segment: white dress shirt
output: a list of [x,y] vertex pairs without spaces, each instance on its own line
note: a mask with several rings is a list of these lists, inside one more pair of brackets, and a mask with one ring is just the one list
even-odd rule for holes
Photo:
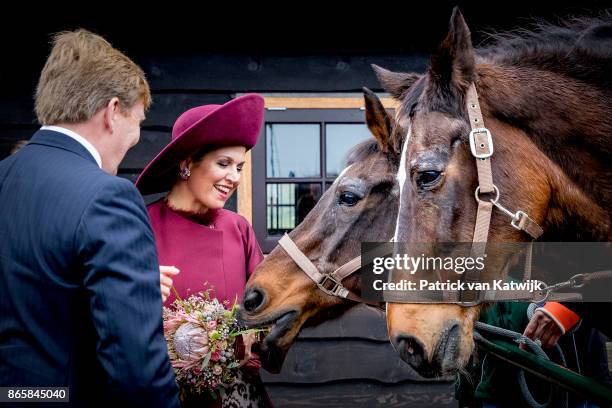
[[49,130],[59,132],[66,135],[70,137],[79,143],[88,150],[93,157],[100,168],[102,167],[102,162],[101,157],[99,153],[95,147],[86,139],[75,132],[65,128],[58,126],[42,126],[40,130]]

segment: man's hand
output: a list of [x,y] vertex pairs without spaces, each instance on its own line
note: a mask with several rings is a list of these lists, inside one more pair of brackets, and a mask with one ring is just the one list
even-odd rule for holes
[[257,332],[249,332],[241,334],[243,343],[245,348],[244,357],[240,362],[240,366],[242,366],[250,360],[252,356],[252,345],[256,342],[257,338]]
[[165,302],[168,297],[169,297],[170,293],[173,283],[172,277],[177,275],[181,271],[173,266],[160,266],[160,285],[162,297],[162,302]]
[[[534,314],[524,331],[523,335],[533,340],[540,340],[543,348],[549,348],[554,346],[557,342],[562,334],[562,332],[556,322],[543,312],[541,310],[537,310]],[[519,346],[523,349],[527,348],[523,343]]]

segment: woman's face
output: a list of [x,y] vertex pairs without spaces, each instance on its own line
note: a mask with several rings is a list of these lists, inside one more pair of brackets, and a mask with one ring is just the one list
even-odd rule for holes
[[242,146],[234,146],[220,148],[206,153],[202,159],[198,162],[186,162],[192,174],[186,182],[189,190],[197,202],[204,207],[210,209],[216,209],[223,208],[227,200],[236,189],[240,182],[242,169],[245,160],[246,148]]

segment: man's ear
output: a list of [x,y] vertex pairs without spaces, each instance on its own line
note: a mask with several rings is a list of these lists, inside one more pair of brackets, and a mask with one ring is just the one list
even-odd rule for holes
[[106,128],[112,133],[114,132],[114,128],[116,119],[118,114],[120,114],[120,109],[119,100],[117,97],[113,97],[107,104],[104,110],[104,123]]

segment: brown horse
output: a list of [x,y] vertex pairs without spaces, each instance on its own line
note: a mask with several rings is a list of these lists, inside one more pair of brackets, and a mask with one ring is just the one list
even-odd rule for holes
[[[401,141],[396,142],[390,138],[394,122],[374,93],[364,88],[367,125],[376,140],[366,141],[352,149],[348,156],[348,166],[338,177],[303,221],[289,235],[303,253],[311,260],[321,273],[328,274],[360,254],[360,244],[364,241],[388,241],[393,235],[399,199],[399,190],[396,179]],[[278,370],[286,352],[305,323],[314,324],[338,315],[357,303],[324,293],[315,284],[294,262],[281,247],[277,246],[256,269],[246,285],[244,302],[241,308],[241,318],[248,326],[270,326],[271,330],[262,343],[262,349],[267,357],[267,369]],[[359,293],[359,273],[344,279],[343,285],[353,292]]]
[[[473,49],[469,30],[460,12],[456,8],[449,24],[449,32],[434,55],[425,74],[397,73],[374,67],[383,87],[401,102],[395,120],[408,131],[403,148],[398,176],[401,191],[396,240],[415,243],[472,242],[477,206],[474,195],[478,182],[476,164],[468,143],[470,129],[465,96],[472,83],[476,88],[485,124],[493,136],[494,153],[491,159],[493,180],[500,192],[500,203],[514,211],[523,210],[544,229],[544,241],[609,241],[612,237],[611,221],[612,187],[612,20],[608,18],[575,21],[563,26],[541,25],[533,31],[495,37],[491,45],[481,49]],[[479,314],[480,307],[463,307],[456,304],[388,304],[387,320],[390,339],[404,360],[422,374],[431,376],[454,371],[466,363],[474,347],[472,335],[473,323]],[[530,239],[525,233],[512,227],[506,215],[494,209],[487,239],[494,242],[521,242]]]

